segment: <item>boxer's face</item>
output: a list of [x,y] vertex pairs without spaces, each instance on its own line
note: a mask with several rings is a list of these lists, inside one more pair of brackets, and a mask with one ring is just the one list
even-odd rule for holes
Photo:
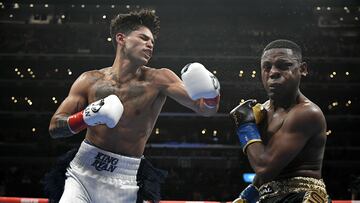
[[261,72],[262,82],[264,87],[267,92],[269,97],[273,99],[278,98],[282,99],[297,92],[300,84],[301,75],[306,75],[306,64],[301,62],[300,61],[297,55],[295,55],[291,49],[281,48],[273,48],[275,49],[270,49],[264,52],[261,59]]
[[129,58],[131,60],[136,63],[139,63],[144,65],[148,63],[148,62],[152,56],[154,44],[154,40],[152,32],[147,28],[143,26],[133,31],[124,37],[123,54]]

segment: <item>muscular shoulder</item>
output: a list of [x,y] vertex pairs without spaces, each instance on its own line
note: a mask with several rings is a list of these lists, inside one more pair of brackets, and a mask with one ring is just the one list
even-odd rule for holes
[[175,82],[179,81],[179,79],[177,75],[174,72],[167,68],[161,68],[157,69],[153,68],[147,68],[148,74],[155,83],[160,85],[164,85]]
[[69,93],[80,93],[85,94],[91,86],[97,82],[99,80],[103,78],[105,74],[100,70],[90,70],[92,71],[87,71],[81,74],[76,80],[73,84],[71,88],[71,92]]
[[108,68],[104,68],[104,69],[97,70],[93,70],[87,71],[83,73],[82,73],[81,77],[85,77],[90,80],[92,81],[93,80],[95,81],[104,77],[109,69]]
[[104,69],[100,69],[102,70],[95,70],[87,71],[81,74],[76,81],[77,82],[78,82],[91,85],[92,84],[101,79],[104,78],[105,74]]
[[324,117],[323,113],[319,107],[314,103],[309,100],[307,100],[303,102],[296,105],[290,112],[294,116],[295,116],[300,120],[310,120],[308,121],[321,120],[323,116]]
[[309,100],[307,100],[303,102],[298,104],[292,108],[289,112],[284,124],[288,124],[293,130],[307,131],[305,132],[310,135],[314,134],[318,134],[326,129],[326,123],[324,115],[320,108],[315,104]]

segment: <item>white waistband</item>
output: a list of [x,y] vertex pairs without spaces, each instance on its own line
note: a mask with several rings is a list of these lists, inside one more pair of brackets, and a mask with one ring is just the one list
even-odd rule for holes
[[89,172],[99,175],[114,178],[136,179],[137,172],[140,164],[141,159],[139,158],[128,157],[117,154],[100,149],[83,141],[76,155],[70,164],[70,168],[80,168]]

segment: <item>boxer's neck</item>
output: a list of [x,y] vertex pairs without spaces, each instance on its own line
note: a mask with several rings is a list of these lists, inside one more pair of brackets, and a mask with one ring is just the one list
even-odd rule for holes
[[302,94],[299,90],[292,95],[287,95],[285,99],[285,97],[282,98],[270,99],[270,107],[271,105],[274,109],[275,110],[279,108],[288,109],[292,107],[298,103],[299,103],[299,99],[302,95]]
[[141,67],[143,67],[143,65],[140,65],[132,63],[129,59],[125,59],[123,58],[119,55],[117,55],[112,66],[112,72],[116,77],[116,79],[120,82],[125,82],[130,80],[134,78],[139,76],[140,73],[141,75]]

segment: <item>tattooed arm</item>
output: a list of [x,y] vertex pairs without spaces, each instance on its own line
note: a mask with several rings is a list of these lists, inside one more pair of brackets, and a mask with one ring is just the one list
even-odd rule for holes
[[69,116],[82,110],[85,108],[88,102],[88,91],[91,86],[91,78],[93,78],[92,72],[85,72],[74,82],[72,86],[68,95],[58,108],[51,119],[49,128],[49,132],[52,138],[59,138],[72,136],[73,134],[68,125],[68,118]]

